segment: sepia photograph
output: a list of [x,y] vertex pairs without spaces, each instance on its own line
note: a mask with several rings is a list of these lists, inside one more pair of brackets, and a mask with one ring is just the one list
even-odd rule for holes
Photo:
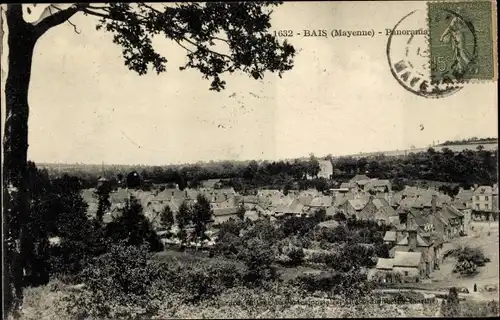
[[498,81],[497,0],[390,1],[277,1],[66,3],[0,4],[0,36],[2,167],[2,317],[9,320],[110,319],[179,319],[465,317],[499,317]]

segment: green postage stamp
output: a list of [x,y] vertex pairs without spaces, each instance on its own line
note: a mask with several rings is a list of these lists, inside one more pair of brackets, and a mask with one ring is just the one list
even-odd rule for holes
[[429,41],[431,70],[431,81],[446,82],[477,80],[496,80],[497,73],[496,30],[496,2],[481,0],[475,1],[450,1],[428,2]]

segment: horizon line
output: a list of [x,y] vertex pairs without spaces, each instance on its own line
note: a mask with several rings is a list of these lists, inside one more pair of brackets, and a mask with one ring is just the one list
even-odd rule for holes
[[[420,152],[424,149],[433,148],[440,148],[453,147],[458,145],[430,145],[422,147],[417,147],[405,149],[398,149],[362,152],[351,154],[335,155],[327,154],[329,155],[318,156],[311,152],[308,156],[290,157],[286,158],[268,159],[251,159],[241,160],[233,159],[203,160],[179,163],[155,164],[138,164],[114,163],[104,164],[104,166],[114,166],[147,167],[184,166],[187,165],[206,164],[225,162],[232,162],[241,163],[253,161],[262,162],[272,162],[302,160],[307,159],[312,153],[317,159],[322,160],[327,156],[331,155],[333,159],[338,158],[372,156],[380,154],[395,152],[402,152],[406,153],[410,151],[417,150]],[[100,163],[66,163],[39,161],[40,162],[30,159],[27,161],[31,161],[38,165],[69,165],[73,166],[77,165],[90,166],[103,166],[102,160]],[[498,138],[493,138],[497,141],[486,141],[480,145],[486,144],[487,145],[496,144],[498,150]],[[479,142],[485,139],[490,139],[489,137],[476,140]],[[470,144],[476,144],[472,140]],[[457,146],[465,146],[467,143]],[[396,154],[391,156],[400,156]],[[466,151],[466,148],[462,149]]]

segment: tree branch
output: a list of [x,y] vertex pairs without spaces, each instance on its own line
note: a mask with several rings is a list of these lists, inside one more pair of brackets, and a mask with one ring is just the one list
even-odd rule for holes
[[95,12],[86,8],[81,11],[87,14],[99,17],[106,19],[110,19],[112,18],[108,15],[101,13]]
[[35,31],[38,37],[42,35],[48,30],[53,27],[61,24],[65,22],[70,18],[76,13],[81,10],[85,8],[86,4],[77,4],[72,6],[67,9],[61,10],[47,17],[35,26]]

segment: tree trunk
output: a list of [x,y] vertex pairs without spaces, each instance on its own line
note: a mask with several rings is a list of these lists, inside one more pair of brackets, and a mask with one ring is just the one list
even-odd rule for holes
[[5,104],[6,110],[3,143],[4,150],[3,175],[4,236],[3,247],[5,253],[4,258],[4,291],[5,295],[4,310],[16,311],[22,303],[23,275],[23,269],[32,246],[29,233],[26,229],[26,219],[28,215],[27,172],[28,124],[29,109],[28,102],[28,93],[31,71],[33,50],[37,39],[33,26],[25,22],[22,15],[22,4],[7,5],[6,20],[8,28],[8,70],[5,87]]

